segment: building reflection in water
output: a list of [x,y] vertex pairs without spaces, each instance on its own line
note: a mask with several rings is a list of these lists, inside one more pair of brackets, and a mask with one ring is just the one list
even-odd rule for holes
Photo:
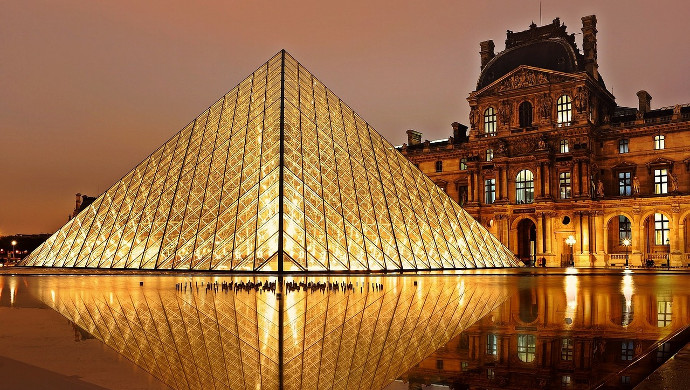
[[663,275],[579,276],[570,274],[563,277],[535,278],[521,278],[518,284],[519,291],[497,308],[403,375],[401,379],[411,389],[420,389],[429,384],[439,384],[454,389],[475,389],[495,388],[516,389],[539,388],[625,388],[634,386],[688,341],[690,317],[688,310],[689,287],[676,277]]
[[[494,278],[481,276],[386,276],[285,278],[285,283],[338,282],[338,288],[290,289],[236,288],[238,282],[247,282],[249,278],[204,278],[107,276],[35,277],[27,278],[33,291],[41,300],[76,324],[173,388],[290,389],[339,389],[382,388],[493,310],[508,297],[508,291],[517,287],[511,282],[496,285]],[[263,277],[252,282],[272,283],[278,280]],[[233,282],[232,288],[223,288],[223,282]]]

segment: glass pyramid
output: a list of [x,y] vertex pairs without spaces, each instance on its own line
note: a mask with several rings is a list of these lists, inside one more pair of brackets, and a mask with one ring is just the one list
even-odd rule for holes
[[[213,281],[208,278],[184,278],[165,276],[146,277],[144,286],[139,286],[140,276],[48,276],[32,280],[37,296],[50,307],[172,388],[179,389],[380,389],[397,378],[502,303],[508,296],[508,285],[496,286],[492,279],[479,276],[437,275],[427,277],[414,275],[398,276],[361,276],[324,278],[280,276],[251,281],[275,283],[283,295],[267,290],[240,290],[216,288],[224,283],[248,282],[239,278],[215,279],[219,284],[210,289],[201,282]],[[326,282],[352,284],[355,288],[322,291],[305,289],[285,291],[285,283]],[[178,282],[186,283],[190,288],[176,289]],[[370,288],[374,284],[380,284],[381,288]]]
[[180,131],[59,230],[24,260],[23,265],[48,267],[257,271],[368,271],[450,269],[517,266],[514,255],[363,120],[286,52],[282,50]]

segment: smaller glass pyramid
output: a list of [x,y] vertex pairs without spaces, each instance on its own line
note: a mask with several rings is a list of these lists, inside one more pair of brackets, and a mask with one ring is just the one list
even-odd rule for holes
[[282,50],[180,131],[59,230],[24,260],[23,266],[136,269],[178,269],[268,272],[421,270],[519,266],[513,254],[363,120],[286,52]]

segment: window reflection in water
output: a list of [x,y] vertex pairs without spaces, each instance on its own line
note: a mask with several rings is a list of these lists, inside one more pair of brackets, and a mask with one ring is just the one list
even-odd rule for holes
[[[662,276],[625,274],[613,276],[587,276],[571,274],[556,278],[536,278],[519,280],[519,289],[505,303],[448,343],[444,348],[445,370],[430,372],[437,352],[401,377],[403,382],[408,381],[410,390],[416,386],[434,384],[463,389],[505,388],[524,389],[539,388],[556,389],[564,387],[575,389],[587,389],[605,381],[608,387],[634,386],[690,340],[690,313],[673,311],[673,307],[690,301],[690,287],[683,284],[682,280]],[[468,368],[463,372],[458,368],[463,361],[468,362]],[[661,282],[665,292],[657,291]],[[458,348],[466,343],[469,348]],[[495,347],[496,355],[491,355]]]

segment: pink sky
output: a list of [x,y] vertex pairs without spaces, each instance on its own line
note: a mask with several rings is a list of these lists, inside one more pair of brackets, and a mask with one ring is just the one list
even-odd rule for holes
[[[449,136],[451,121],[468,122],[467,94],[474,89],[479,73],[479,41],[493,38],[497,51],[503,50],[506,30],[523,31],[533,20],[539,25],[539,1],[359,1],[335,2],[311,0],[205,1],[58,1],[10,0],[3,3],[0,19],[0,75],[0,168],[0,234],[52,232],[61,226],[74,205],[74,193],[100,194],[146,156],[280,49],[285,48],[390,141],[399,144],[405,141],[405,129],[419,129],[430,140]],[[636,91],[646,89],[653,97],[652,108],[690,102],[690,4],[685,1],[542,1],[542,25],[559,16],[570,32],[580,33],[582,15],[597,14],[599,70],[620,105],[637,106]],[[581,34],[575,38],[581,49]]]

